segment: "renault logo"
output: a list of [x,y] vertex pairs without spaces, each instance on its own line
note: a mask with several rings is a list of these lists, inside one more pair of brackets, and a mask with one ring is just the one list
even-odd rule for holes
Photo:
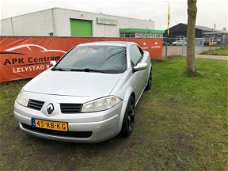
[[47,107],[47,113],[50,114],[54,111],[54,106],[51,102]]

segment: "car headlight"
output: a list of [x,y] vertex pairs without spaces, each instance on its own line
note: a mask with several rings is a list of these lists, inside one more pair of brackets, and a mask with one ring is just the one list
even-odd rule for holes
[[110,108],[118,104],[121,100],[119,97],[113,96],[107,96],[109,97],[105,97],[91,101],[84,104],[83,104],[81,112],[96,112],[105,110]]
[[23,91],[24,90],[21,90],[17,97],[16,102],[21,105],[27,107],[29,99],[25,94]]

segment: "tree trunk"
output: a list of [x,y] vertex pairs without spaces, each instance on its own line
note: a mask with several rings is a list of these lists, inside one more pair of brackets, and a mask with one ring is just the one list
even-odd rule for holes
[[196,4],[197,0],[188,0],[188,19],[187,36],[187,49],[186,66],[186,71],[188,76],[194,76],[196,75],[195,60],[195,25],[196,21],[197,9]]

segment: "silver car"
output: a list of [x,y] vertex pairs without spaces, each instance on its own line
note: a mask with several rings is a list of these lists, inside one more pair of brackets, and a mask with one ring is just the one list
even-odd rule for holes
[[20,92],[15,102],[14,109],[14,115],[21,129],[26,132],[39,137],[54,140],[74,142],[99,142],[104,141],[119,134],[127,137],[132,134],[135,118],[135,107],[144,91],[144,89],[150,89],[152,82],[150,57],[148,52],[141,49],[136,43],[130,42],[96,42],[92,43],[80,44],[67,53],[57,64],[54,60],[50,62],[53,66],[36,77],[26,84]]
[[177,40],[171,44],[174,46],[180,46],[185,45],[186,47],[187,43],[187,42],[183,40]]

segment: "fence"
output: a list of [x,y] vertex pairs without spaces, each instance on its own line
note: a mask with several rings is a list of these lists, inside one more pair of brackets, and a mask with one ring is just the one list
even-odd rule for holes
[[[163,40],[163,51],[162,53],[163,57],[172,56],[186,56],[187,50],[187,39],[185,37],[179,38],[170,38],[164,37]],[[219,48],[218,46],[205,46],[204,43],[204,39],[202,38],[195,38],[195,50],[196,54],[200,54],[207,51]]]
[[4,82],[9,81],[34,77],[45,70],[49,68],[49,64],[50,60],[58,60],[68,51],[72,48],[81,43],[93,42],[98,41],[121,41],[136,42],[142,49],[150,52],[151,59],[162,59],[162,38],[101,38],[87,38],[65,37],[0,37],[0,82]]

